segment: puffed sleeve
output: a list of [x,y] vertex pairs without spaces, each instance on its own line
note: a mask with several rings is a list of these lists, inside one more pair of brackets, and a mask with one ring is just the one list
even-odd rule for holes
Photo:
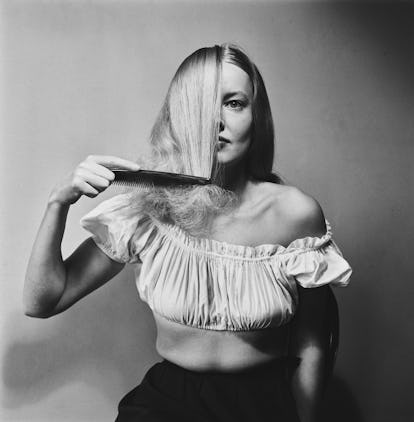
[[149,244],[154,235],[156,228],[150,217],[141,213],[137,212],[137,208],[132,205],[130,194],[121,194],[104,201],[83,217],[81,218],[80,223],[83,228],[91,233],[93,239],[98,247],[112,259],[121,263],[136,263],[141,262],[140,255]]
[[344,258],[340,250],[332,238],[332,233],[330,224],[326,221],[327,231],[325,235],[319,238],[313,237],[308,237],[294,241],[292,245],[293,253],[289,256],[286,266],[286,271],[288,276],[293,276],[299,285],[306,288],[312,288],[322,286],[328,284],[335,286],[343,287],[348,285],[352,271],[350,265]]

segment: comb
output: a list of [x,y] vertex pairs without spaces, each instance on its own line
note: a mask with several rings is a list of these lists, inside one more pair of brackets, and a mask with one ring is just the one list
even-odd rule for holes
[[112,183],[113,184],[124,187],[134,187],[143,188],[162,187],[181,186],[202,185],[206,185],[211,184],[211,179],[183,174],[149,170],[128,171],[122,170],[112,170],[116,177]]

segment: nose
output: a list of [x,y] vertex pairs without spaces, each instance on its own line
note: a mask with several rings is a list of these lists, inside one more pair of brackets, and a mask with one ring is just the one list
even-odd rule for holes
[[220,120],[219,130],[221,133],[224,129],[224,121],[222,116],[221,115]]

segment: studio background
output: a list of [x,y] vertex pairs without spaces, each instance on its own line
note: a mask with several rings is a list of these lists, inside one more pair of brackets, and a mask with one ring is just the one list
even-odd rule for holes
[[[275,121],[277,146],[276,167],[286,179],[317,198],[334,228],[335,239],[355,270],[350,287],[335,290],[341,317],[340,349],[333,381],[327,394],[331,421],[373,422],[410,421],[414,411],[412,396],[413,319],[412,234],[413,184],[409,166],[412,162],[414,129],[413,7],[408,3],[345,2],[149,1],[38,1],[1,0],[1,114],[0,242],[1,252],[1,421],[113,421],[120,398],[140,381],[147,369],[160,358],[155,351],[155,325],[147,305],[139,300],[129,266],[118,277],[62,314],[43,321],[24,316],[21,297],[26,264],[51,188],[89,154],[110,154],[133,159],[146,150],[145,143],[174,72],[182,60],[198,47],[229,41],[238,42],[257,63],[267,86]],[[94,199],[82,198],[70,211],[62,250],[66,257],[88,235],[79,226],[79,218],[103,199],[115,194],[113,189]]]

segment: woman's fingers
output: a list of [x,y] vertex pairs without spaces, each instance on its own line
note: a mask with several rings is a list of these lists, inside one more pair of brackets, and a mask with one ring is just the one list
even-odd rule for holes
[[115,177],[112,170],[116,169],[130,171],[138,171],[141,167],[134,162],[114,156],[98,155],[90,155],[76,167],[77,168],[61,182],[56,185],[52,191],[50,197],[50,201],[55,201],[64,204],[74,204],[83,195],[90,197],[94,197],[107,188],[111,184]]
[[113,181],[115,177],[114,173],[110,170],[102,165],[98,164],[95,162],[90,160],[90,161],[85,160],[85,161],[80,164],[79,167],[87,170],[93,173],[110,181]]
[[75,183],[81,194],[92,197],[105,190],[112,182],[115,178],[115,175],[111,169],[116,169],[134,171],[139,170],[139,165],[133,162],[116,156],[96,155],[89,155],[84,161],[79,164],[74,173]]
[[104,177],[100,176],[90,171],[90,170],[79,167],[75,172],[75,176],[81,179],[100,192],[107,188],[109,186],[110,182],[111,181]]
[[100,192],[92,186],[87,183],[86,181],[82,180],[80,180],[78,184],[78,187],[82,193],[84,195],[92,198],[97,196]]
[[94,162],[103,166],[109,169],[116,170],[114,169],[125,170],[136,171],[140,169],[140,166],[135,162],[118,157],[114,156],[98,155],[91,155],[87,157],[86,161]]

